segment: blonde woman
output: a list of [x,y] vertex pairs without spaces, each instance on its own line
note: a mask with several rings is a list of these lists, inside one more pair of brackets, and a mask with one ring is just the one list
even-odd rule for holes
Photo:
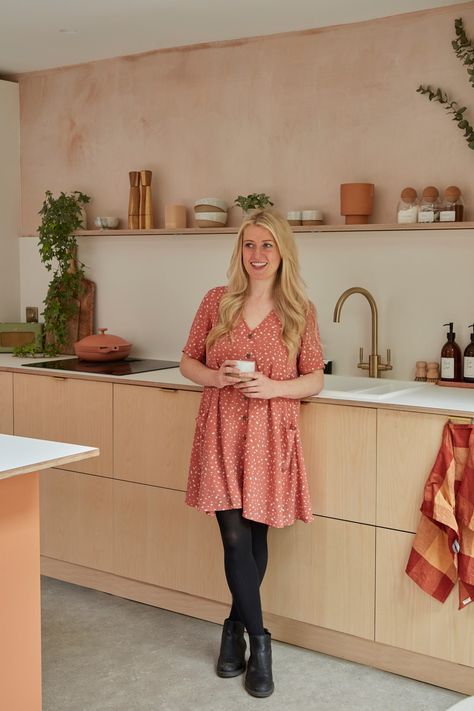
[[[269,526],[279,528],[293,524],[297,518],[310,523],[312,514],[299,432],[300,399],[319,392],[323,385],[323,360],[314,306],[307,299],[300,274],[294,238],[287,220],[274,211],[262,210],[245,220],[240,228],[228,271],[228,286],[211,289],[205,296],[194,319],[180,365],[182,375],[204,387],[192,451],[186,498],[186,504],[217,517],[224,548],[224,567],[233,602],[229,616],[224,623],[216,674],[222,677],[235,677],[246,670],[244,628],[249,634],[250,652],[244,686],[252,696],[267,697],[273,692],[270,633],[264,628],[259,590],[267,564],[267,532]],[[238,360],[255,361],[253,380],[239,381]]]

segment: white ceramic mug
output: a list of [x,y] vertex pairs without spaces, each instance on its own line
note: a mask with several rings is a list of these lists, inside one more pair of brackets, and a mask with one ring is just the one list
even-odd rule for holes
[[252,380],[254,378],[250,374],[255,372],[255,361],[243,360],[237,360],[235,367],[240,371],[240,375],[235,377],[237,377],[242,381]]

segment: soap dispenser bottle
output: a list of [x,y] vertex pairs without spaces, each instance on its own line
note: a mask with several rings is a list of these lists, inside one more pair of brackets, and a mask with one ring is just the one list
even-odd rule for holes
[[455,334],[453,331],[453,321],[442,325],[449,326],[449,331],[447,334],[447,341],[444,345],[441,351],[441,380],[446,381],[461,381],[461,351],[459,346],[455,341]]
[[469,328],[473,328],[473,331],[470,336],[470,342],[466,348],[464,352],[464,381],[470,383],[474,383],[474,324],[470,324]]

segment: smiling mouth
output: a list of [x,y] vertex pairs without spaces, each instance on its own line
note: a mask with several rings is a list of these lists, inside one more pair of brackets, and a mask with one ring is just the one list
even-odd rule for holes
[[267,266],[268,262],[251,262],[251,266],[254,268],[258,269],[262,269]]

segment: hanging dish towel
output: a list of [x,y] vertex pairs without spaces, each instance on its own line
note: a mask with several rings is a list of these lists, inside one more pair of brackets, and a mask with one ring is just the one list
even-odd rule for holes
[[423,502],[420,508],[422,514],[405,572],[419,585],[422,590],[441,602],[445,601],[457,581],[459,582],[459,610],[474,600],[474,425],[455,424],[448,421],[443,430],[442,444],[432,471],[425,485]]

